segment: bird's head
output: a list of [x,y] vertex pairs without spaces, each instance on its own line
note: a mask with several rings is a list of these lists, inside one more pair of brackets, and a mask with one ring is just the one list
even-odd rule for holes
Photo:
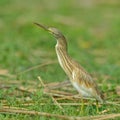
[[55,35],[53,36],[57,39],[64,38],[63,34],[57,29],[53,27],[47,27],[43,25],[36,23],[35,22],[36,25],[42,28],[47,31],[53,35]]
[[53,34],[56,39],[63,38],[64,37],[62,33],[57,29],[53,27],[49,27],[48,30],[50,34],[51,32],[52,36]]

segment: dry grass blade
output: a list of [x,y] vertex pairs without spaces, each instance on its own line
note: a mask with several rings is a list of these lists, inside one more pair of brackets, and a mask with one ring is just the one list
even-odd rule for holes
[[[52,95],[49,95],[52,99],[55,104],[61,109],[63,110],[62,106],[60,106],[60,105],[55,99]],[[42,79],[39,75],[38,78],[39,82],[40,81],[42,86],[45,88],[45,84],[44,84]]]
[[111,105],[120,106],[120,104],[115,102],[106,101],[105,105],[106,104]]
[[2,76],[14,78],[16,76],[11,74],[10,74],[8,70],[6,69],[0,69],[0,76]]
[[[78,94],[79,95],[74,95],[63,91],[59,91],[51,90],[53,91],[49,90],[51,91],[47,90],[49,91],[44,91],[44,94],[49,95],[56,96],[54,97],[60,97],[61,100],[61,98],[64,99],[82,99],[80,98],[88,100],[86,99],[95,100],[91,98],[86,98],[82,97]],[[58,99],[59,99],[60,98],[58,98]]]
[[31,111],[23,110],[9,109],[0,109],[0,113],[6,114],[4,113],[13,114],[15,113],[16,115],[16,113],[19,114],[23,114],[27,115],[25,114],[32,115],[38,115],[48,117],[53,117],[61,119],[68,119],[66,120],[70,119],[68,120],[73,120],[71,117],[62,115],[52,114],[43,112]]
[[[13,85],[19,86],[23,84],[23,81],[16,80],[12,79],[12,80],[7,81],[9,80],[0,80],[0,86],[5,85],[7,85],[12,86],[10,85],[14,86]],[[34,86],[32,85],[36,85],[37,84],[33,81],[29,81],[30,82],[26,84],[29,86],[30,85]]]
[[43,81],[40,76],[38,76],[38,80],[39,80],[43,88],[44,86],[45,88],[45,83],[44,85]]
[[0,85],[0,89],[7,89],[12,87],[8,85]]
[[71,85],[70,81],[67,80],[67,81],[60,82],[50,83],[45,86],[48,86],[49,89],[57,89],[62,87],[63,88]]
[[62,107],[53,96],[51,96],[52,99],[57,106],[62,110],[64,109]]
[[38,68],[42,67],[47,65],[56,63],[56,61],[51,61],[38,65],[34,66],[21,72],[17,73],[18,75],[21,74],[25,73]]
[[21,110],[28,110],[25,108],[14,107],[8,106],[3,106],[2,109],[8,109]]
[[114,119],[120,117],[120,113],[116,113],[118,114],[112,114],[100,115],[92,117],[90,117],[91,119],[98,120],[103,120]]
[[120,97],[120,86],[117,86],[116,89],[117,96],[118,94]]
[[72,116],[70,116],[60,115],[47,113],[43,112],[31,111],[20,109],[22,110],[18,109],[6,109],[2,108],[4,109],[0,109],[0,113],[5,114],[17,114],[32,115],[38,115],[48,117],[53,117],[58,118],[64,120],[91,120],[89,119],[100,120],[111,119],[115,118],[120,117],[120,113],[114,114],[99,115],[95,116],[80,117]]
[[16,89],[23,92],[32,93],[36,92],[36,89],[30,88],[29,89],[22,86],[18,87]]
[[[65,106],[81,106],[83,104],[81,103],[59,103],[60,105]],[[84,103],[84,105],[89,105],[89,103]]]
[[73,94],[66,92],[57,90],[45,89],[44,92],[47,93],[52,93],[59,94],[63,95],[72,96]]

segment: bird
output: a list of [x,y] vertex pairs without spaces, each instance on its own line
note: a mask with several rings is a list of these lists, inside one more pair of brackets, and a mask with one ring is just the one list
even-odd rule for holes
[[33,23],[36,25],[47,31],[52,34],[55,38],[57,42],[55,46],[55,48],[58,60],[61,67],[64,71],[70,80],[70,81],[73,86],[78,92],[81,96],[81,97],[88,98],[94,98],[96,101],[101,103],[102,105],[104,102],[104,96],[102,92],[100,91],[96,82],[88,72],[76,61],[71,57],[70,56],[68,53],[68,48],[67,41],[65,37],[60,30],[56,29],[58,28],[50,27],[37,23]]

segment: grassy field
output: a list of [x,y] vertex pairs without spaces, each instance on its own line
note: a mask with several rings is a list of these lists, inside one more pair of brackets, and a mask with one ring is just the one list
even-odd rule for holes
[[[50,0],[52,1],[44,0],[0,0],[0,68],[0,113],[3,108],[12,109],[24,109],[28,111],[35,111],[67,116],[76,116],[81,117],[101,115],[116,114],[120,113],[120,45],[120,4],[119,0],[111,0],[107,1],[103,0],[99,1],[95,0],[77,0],[73,1],[67,0]],[[95,101],[88,101],[84,108],[84,112],[80,113],[81,105],[67,105],[62,106],[62,111],[57,105],[53,105],[54,102],[51,96],[47,95],[43,93],[44,88],[40,86],[40,82],[37,77],[41,76],[45,84],[53,82],[61,82],[66,81],[67,77],[59,65],[57,61],[56,54],[54,48],[56,42],[52,36],[44,31],[40,29],[33,24],[34,22],[38,22],[49,26],[53,26],[60,29],[64,34],[68,40],[69,54],[83,66],[90,73],[95,77],[96,81],[106,96],[106,100],[111,102],[114,104],[107,104],[99,106],[99,114],[96,110],[96,106],[92,103]],[[14,120],[19,119],[24,120],[31,119],[38,120],[38,119],[42,120],[49,119],[45,116],[22,114],[9,114],[9,112],[2,112],[0,115],[0,120]],[[81,100],[62,100],[59,102],[68,103],[81,103]],[[50,119],[55,120],[55,117],[51,117]],[[42,102],[45,105],[41,105]]]

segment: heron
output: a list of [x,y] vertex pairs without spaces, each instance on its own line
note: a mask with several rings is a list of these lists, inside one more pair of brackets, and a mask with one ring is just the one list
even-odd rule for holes
[[56,43],[55,48],[58,60],[61,67],[64,71],[70,80],[70,81],[73,86],[78,92],[80,95],[81,96],[85,98],[93,98],[97,100],[95,101],[102,103],[103,105],[104,101],[104,96],[100,89],[99,89],[97,84],[96,82],[88,72],[76,61],[70,57],[69,53],[68,55],[67,41],[65,37],[62,33],[61,31],[60,31],[56,28],[52,27],[48,27],[44,25],[38,23],[34,23],[38,26],[42,28],[52,34],[55,38],[57,42],[57,45]]

